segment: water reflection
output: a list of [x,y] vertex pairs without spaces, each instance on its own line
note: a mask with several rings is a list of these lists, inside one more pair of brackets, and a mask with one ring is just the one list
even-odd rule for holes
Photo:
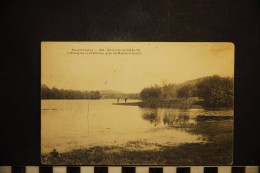
[[168,109],[152,108],[154,109],[148,108],[144,108],[146,109],[142,109],[142,118],[147,121],[148,121],[155,126],[162,124],[163,125],[169,127],[187,127],[187,125],[188,125],[195,122],[195,120],[191,118],[190,117],[190,111],[187,109],[182,109],[178,110],[174,109]]
[[185,111],[176,112],[170,111],[166,111],[164,114],[163,119],[163,123],[168,126],[171,127],[175,127],[187,125],[190,123],[189,118],[190,120],[189,115],[189,111],[183,110]]
[[142,119],[143,117],[143,119],[148,121],[155,126],[159,125],[161,121],[161,119],[158,114],[158,109],[154,108],[155,109],[143,109]]
[[[208,125],[214,123],[221,118],[216,116],[224,116],[222,119],[233,115],[233,111],[221,110],[217,111],[198,109],[191,109],[187,110],[183,109],[165,108],[141,108],[137,106],[132,106],[112,105],[116,100],[103,99],[105,100],[91,100],[90,102],[87,100],[43,100],[41,106],[42,106],[41,115],[41,134],[42,152],[51,152],[54,148],[61,152],[67,151],[75,148],[88,147],[100,145],[109,146],[120,146],[125,145],[130,141],[148,141],[153,144],[167,145],[173,145],[185,143],[190,143],[201,142],[202,137],[200,135],[206,133],[211,126],[213,133],[215,127]],[[197,120],[199,116],[200,121]],[[204,117],[205,115],[210,117]]]

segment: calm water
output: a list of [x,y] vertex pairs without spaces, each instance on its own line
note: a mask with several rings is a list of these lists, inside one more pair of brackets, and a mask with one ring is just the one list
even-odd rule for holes
[[[160,145],[176,145],[184,143],[193,143],[206,142],[201,136],[185,132],[184,128],[188,128],[188,125],[196,123],[195,118],[199,115],[226,115],[233,116],[233,111],[209,111],[202,109],[191,109],[187,110],[158,108],[158,109],[139,108],[138,106],[111,105],[116,102],[116,100],[108,99],[106,100],[42,100],[41,117],[42,121],[41,122],[42,153],[51,152],[54,148],[61,152],[69,151],[73,149],[84,148],[95,146],[123,146],[133,150],[150,149],[154,149]],[[147,145],[135,147],[133,145],[129,145],[129,142],[136,142],[143,143]],[[128,102],[134,102],[139,100],[128,100]]]

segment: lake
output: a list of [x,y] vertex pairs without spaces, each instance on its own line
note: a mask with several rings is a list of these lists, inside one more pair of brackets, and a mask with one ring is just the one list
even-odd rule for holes
[[[60,152],[66,152],[74,149],[85,148],[96,146],[119,146],[126,147],[130,150],[153,150],[161,146],[174,146],[185,143],[203,143],[208,142],[206,138],[199,134],[195,134],[185,131],[185,128],[189,128],[189,126],[197,123],[196,118],[199,115],[222,116],[220,115],[233,116],[233,110],[224,110],[212,111],[201,109],[194,109],[184,110],[168,108],[158,108],[154,109],[148,108],[141,108],[137,106],[111,105],[117,102],[115,99],[105,99],[103,100],[41,100],[41,149],[42,153],[47,153],[55,149]],[[140,100],[129,100],[126,102],[137,102]]]

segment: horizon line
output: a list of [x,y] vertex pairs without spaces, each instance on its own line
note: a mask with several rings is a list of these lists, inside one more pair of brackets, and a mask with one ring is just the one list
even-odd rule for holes
[[[95,90],[79,89],[67,89],[61,88],[54,86],[51,87],[46,84],[42,83],[41,82],[41,86],[44,85],[45,85],[49,88],[54,88],[66,90],[82,91],[111,91],[118,92],[122,94],[136,94],[141,92],[142,91],[136,92],[125,92],[117,90],[111,89],[105,89]],[[159,86],[163,86],[169,84],[174,84],[179,85],[189,81],[195,80],[208,77],[212,76],[216,76],[216,74],[214,75],[206,76],[193,79],[191,79],[181,82],[177,83],[173,82],[169,82],[166,84],[152,84],[149,86],[142,87],[145,88],[157,85]],[[218,76],[225,77],[229,77],[234,78],[234,74],[229,76],[225,76],[217,75]]]

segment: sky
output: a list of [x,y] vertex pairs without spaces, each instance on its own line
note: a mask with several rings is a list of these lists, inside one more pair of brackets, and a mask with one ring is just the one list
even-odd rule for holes
[[[141,91],[144,87],[148,87],[155,84],[160,85],[171,83],[180,83],[185,81],[207,76],[215,75],[226,76],[234,76],[234,52],[235,46],[231,43],[224,42],[198,43],[200,42],[192,43],[140,42],[42,42],[41,47],[41,83],[46,85],[51,88],[54,87],[61,89],[86,90],[113,90],[125,93],[136,93]],[[130,54],[121,54],[126,52]]]

